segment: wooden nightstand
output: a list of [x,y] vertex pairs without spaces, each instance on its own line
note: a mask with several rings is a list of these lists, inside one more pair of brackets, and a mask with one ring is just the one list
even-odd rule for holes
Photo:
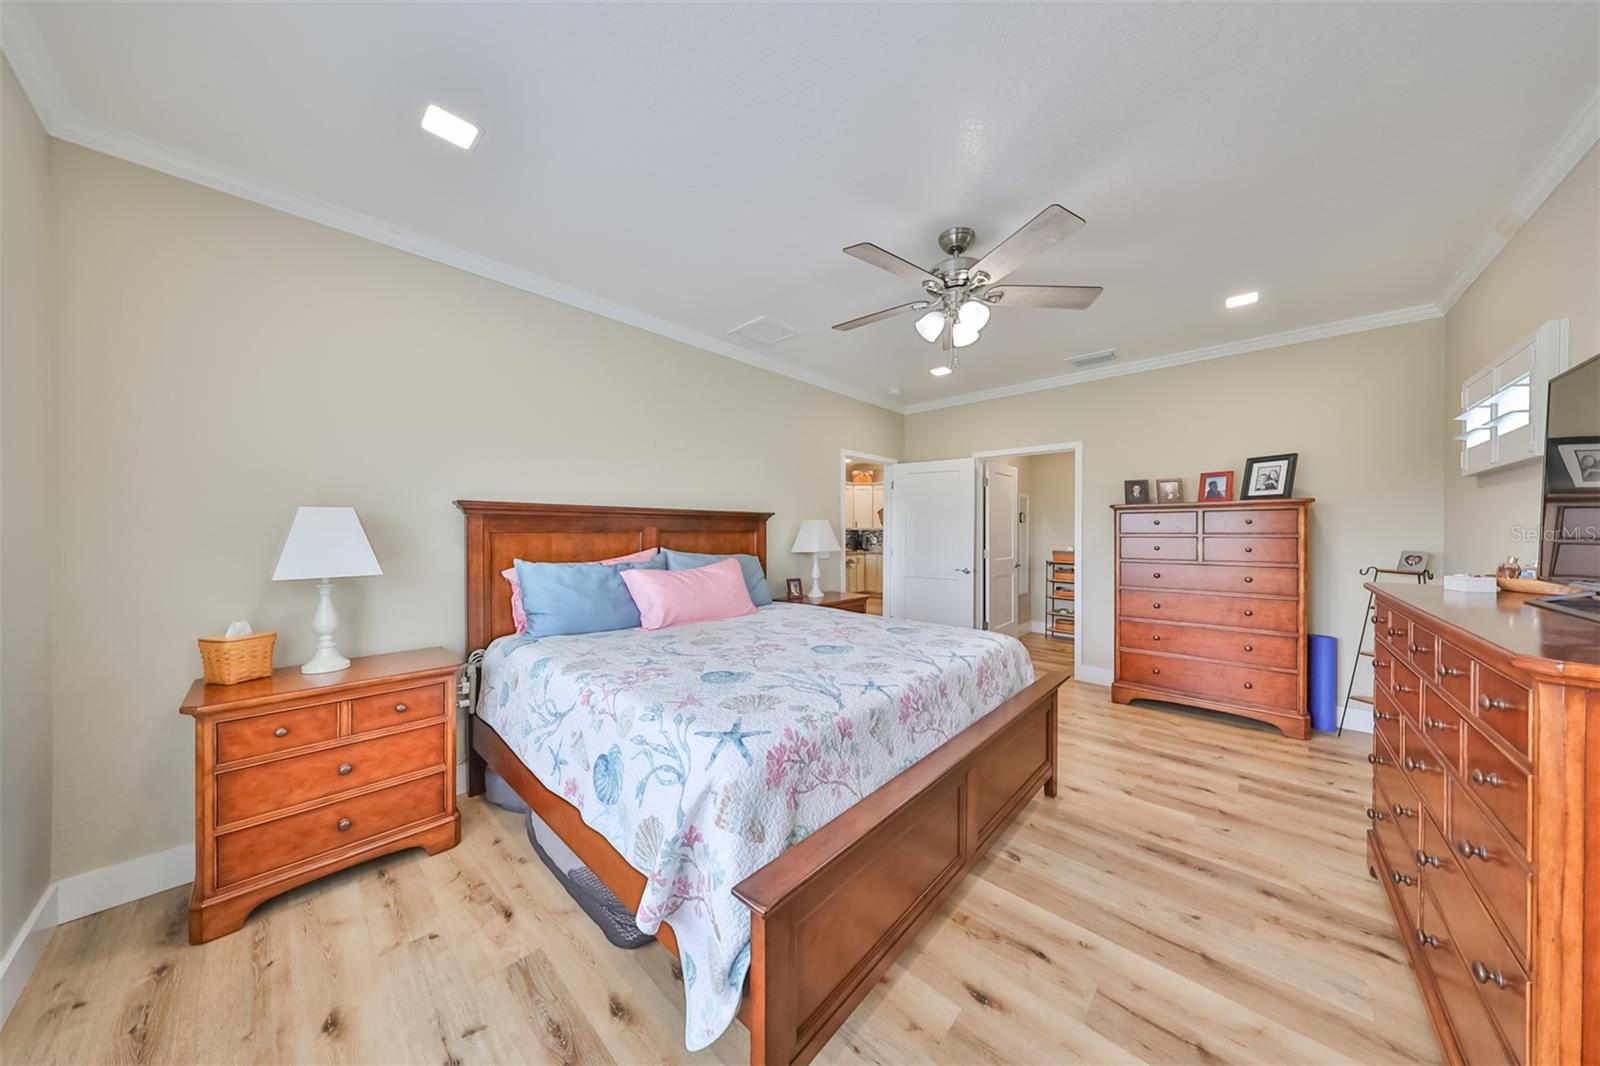
[[278,669],[269,677],[225,686],[194,682],[179,711],[195,720],[196,784],[196,874],[189,910],[189,942],[201,943],[237,930],[257,904],[296,886],[377,856],[421,845],[431,854],[456,846],[461,834],[455,799],[456,678],[461,660],[441,648],[354,658],[349,668],[335,673],[304,676],[297,667]]
[[830,592],[826,592],[820,601],[803,598],[799,600],[784,600],[778,602],[784,602],[826,607],[858,613],[865,613],[870,594],[864,593]]

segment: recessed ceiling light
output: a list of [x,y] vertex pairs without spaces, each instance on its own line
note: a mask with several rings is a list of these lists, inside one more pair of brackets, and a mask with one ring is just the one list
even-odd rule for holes
[[479,134],[479,128],[471,123],[435,105],[429,104],[421,120],[421,128],[464,150],[472,148]]
[[952,368],[948,366],[938,366],[930,369],[930,374],[940,377],[948,375],[952,373]]
[[1259,293],[1253,291],[1229,297],[1225,300],[1225,307],[1228,309],[1234,309],[1254,304],[1259,300]]

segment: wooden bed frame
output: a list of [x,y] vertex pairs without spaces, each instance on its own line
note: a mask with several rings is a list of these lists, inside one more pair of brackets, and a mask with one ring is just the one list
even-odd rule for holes
[[[1053,672],[1040,678],[939,748],[751,875],[732,890],[752,911],[752,950],[748,982],[739,1015],[751,1032],[751,1063],[804,1063],[813,1058],[997,837],[1042,786],[1047,797],[1057,795],[1057,690],[1067,675]],[[514,561],[593,561],[657,547],[699,552],[755,554],[766,567],[766,513],[457,501],[466,518],[467,648],[476,651],[513,630],[507,585],[500,573]],[[482,793],[486,765],[500,774],[628,907],[637,909],[646,881],[601,835],[584,824],[577,809],[542,785],[491,727],[473,716],[468,791]],[[670,924],[662,923],[658,939],[676,955],[678,948]]]

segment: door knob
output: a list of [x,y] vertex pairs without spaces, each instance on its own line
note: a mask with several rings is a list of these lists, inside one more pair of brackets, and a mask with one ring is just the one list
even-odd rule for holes
[[964,567],[962,568],[957,568],[957,571],[964,574],[972,574],[972,569]]

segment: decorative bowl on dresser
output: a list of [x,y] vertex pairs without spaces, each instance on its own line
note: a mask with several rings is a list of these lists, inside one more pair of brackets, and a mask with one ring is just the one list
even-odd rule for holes
[[196,874],[189,910],[189,940],[198,944],[237,930],[260,902],[329,873],[383,854],[420,846],[435,854],[460,842],[459,814],[455,804],[455,695],[460,659],[440,648],[355,658],[347,669],[332,673],[304,675],[298,667],[275,670],[269,677],[226,686],[194,681],[179,711],[194,718],[196,763]]
[[1451,593],[1439,586],[1367,585],[1375,599],[1373,786],[1368,850],[1371,872],[1382,882],[1445,1056],[1451,1063],[1600,1063],[1600,840],[1588,828],[1600,833],[1600,624],[1530,607],[1528,595]]
[[1113,700],[1123,704],[1141,698],[1189,705],[1260,720],[1299,740],[1309,735],[1306,689],[1307,512],[1312,498],[1112,506],[1116,523],[1115,600],[1116,637]]

